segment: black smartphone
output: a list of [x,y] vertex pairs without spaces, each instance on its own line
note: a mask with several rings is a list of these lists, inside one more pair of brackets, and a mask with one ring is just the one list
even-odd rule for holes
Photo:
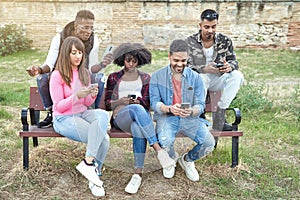
[[218,63],[214,66],[217,68],[223,67],[225,65],[222,63]]
[[136,95],[134,94],[130,94],[129,93],[128,98],[132,99],[136,99]]

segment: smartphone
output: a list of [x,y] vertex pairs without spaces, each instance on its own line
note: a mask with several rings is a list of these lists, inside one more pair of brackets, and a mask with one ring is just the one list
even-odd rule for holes
[[217,68],[223,67],[225,65],[222,63],[218,63],[214,66]]
[[128,98],[132,99],[136,99],[136,95],[134,94],[130,94],[129,93]]
[[92,88],[94,88],[98,87],[98,83],[92,83],[94,84],[90,84],[89,86],[90,90]]
[[114,48],[114,46],[112,45],[108,45],[106,48],[105,52],[104,52],[102,60],[104,57],[104,56],[108,54],[113,52]]
[[181,107],[179,108],[184,109],[190,108],[190,103],[181,103]]

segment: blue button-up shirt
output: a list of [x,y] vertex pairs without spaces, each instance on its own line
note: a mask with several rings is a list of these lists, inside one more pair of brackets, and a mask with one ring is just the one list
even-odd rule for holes
[[[159,115],[163,114],[160,108],[162,104],[168,105],[172,105],[174,93],[172,82],[172,76],[173,74],[169,64],[168,66],[162,68],[153,73],[151,77],[149,90],[150,96],[150,105],[154,112],[154,120],[158,114]],[[199,109],[199,113],[196,117],[197,117],[204,112],[205,104],[205,92],[203,82],[199,74],[188,67],[185,67],[181,78],[182,94],[182,102],[186,102],[190,103],[191,107]]]

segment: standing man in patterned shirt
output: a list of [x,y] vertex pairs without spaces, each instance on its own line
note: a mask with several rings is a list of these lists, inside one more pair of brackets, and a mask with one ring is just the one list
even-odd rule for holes
[[198,72],[203,80],[205,89],[213,91],[222,91],[221,97],[218,103],[218,107],[213,120],[213,129],[220,130],[232,130],[232,126],[227,123],[225,119],[225,112],[235,97],[244,79],[243,74],[237,69],[239,68],[231,39],[223,34],[216,32],[219,15],[215,10],[207,9],[201,13],[199,25],[200,28],[199,32],[190,36],[186,39],[189,47],[189,63],[192,69]]

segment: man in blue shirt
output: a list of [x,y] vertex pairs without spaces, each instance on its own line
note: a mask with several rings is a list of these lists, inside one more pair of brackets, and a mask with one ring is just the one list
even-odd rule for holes
[[[213,137],[209,131],[205,120],[199,117],[204,111],[205,105],[205,90],[202,80],[199,75],[190,68],[186,67],[188,56],[188,44],[183,40],[175,40],[170,44],[169,58],[170,64],[167,66],[158,70],[152,74],[149,91],[150,95],[150,101],[151,107],[154,111],[154,119],[156,122],[156,130],[160,144],[176,162],[177,160],[190,180],[195,181],[199,181],[199,174],[195,167],[194,162],[213,151],[215,142]],[[193,140],[196,144],[189,152],[185,153],[179,158],[174,148],[175,137],[180,132],[181,132]],[[172,178],[175,173],[175,166],[171,166],[171,167],[163,169],[163,175],[167,178]]]

